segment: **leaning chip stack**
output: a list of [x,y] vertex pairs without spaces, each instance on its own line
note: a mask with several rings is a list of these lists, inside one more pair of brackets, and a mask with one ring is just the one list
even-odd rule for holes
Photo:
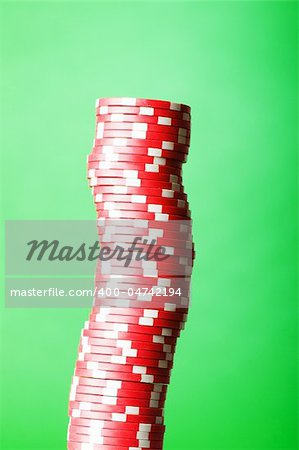
[[81,334],[78,356],[71,388],[69,408],[68,450],[108,449],[115,450],[163,449],[164,427],[164,408],[177,340],[186,321],[189,303],[189,288],[194,256],[189,206],[182,182],[182,165],[186,162],[190,143],[190,106],[165,101],[131,98],[102,98],[96,102],[96,133],[93,148],[88,158],[88,177],[96,207],[98,238],[101,250],[105,246],[110,252],[108,258],[100,257],[97,262],[95,280],[97,292],[92,310]]

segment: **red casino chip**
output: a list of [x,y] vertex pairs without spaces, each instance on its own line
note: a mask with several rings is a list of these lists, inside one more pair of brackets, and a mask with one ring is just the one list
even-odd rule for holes
[[73,376],[73,385],[77,385],[98,387],[103,388],[123,390],[136,390],[144,392],[151,392],[166,393],[167,389],[167,385],[159,383],[140,383],[139,381],[129,380],[130,381],[122,380],[114,380],[110,379],[92,378],[88,377],[81,375],[83,376]]
[[177,232],[175,236],[172,233],[171,237],[165,236],[163,232],[161,237],[159,233],[150,232],[143,234],[145,235],[133,233],[132,235],[128,234],[124,234],[117,232],[116,233],[112,232],[110,233],[108,229],[105,234],[99,234],[99,236],[101,243],[107,242],[111,242],[111,238],[114,238],[113,242],[116,243],[120,242],[133,243],[135,239],[137,243],[139,242],[143,245],[150,245],[170,247],[177,249],[181,248],[187,250],[191,252],[194,248],[194,245],[191,234],[187,235],[185,233],[183,234],[184,240]]
[[[182,169],[175,167],[160,166],[152,164],[129,164],[121,162],[113,162],[111,163],[103,163],[99,169],[89,168],[87,176],[89,178],[103,177],[130,178],[148,178],[147,174],[150,174],[150,178],[156,177],[157,174],[157,180],[161,179],[165,181],[169,181],[169,176],[173,176],[180,178],[182,174]],[[90,165],[94,165],[91,162]]]
[[98,428],[102,430],[109,430],[119,432],[124,432],[128,431],[154,433],[165,433],[165,425],[160,424],[156,424],[132,422],[123,423],[121,422],[108,421],[96,419],[95,420],[89,419],[80,418],[72,417],[70,420],[70,424],[73,426],[87,427],[91,427],[94,429]]
[[91,353],[100,354],[128,356],[138,358],[147,358],[159,360],[160,359],[167,359],[171,360],[171,358],[166,355],[175,353],[175,345],[152,343],[120,339],[94,338],[82,337],[81,339],[80,348],[89,348]]
[[[118,236],[126,236],[125,239],[128,239],[133,242],[135,237],[146,239],[150,241],[154,239],[164,240],[166,242],[171,240],[175,243],[185,241],[187,242],[186,246],[193,248],[192,233],[188,231],[184,232],[174,229],[174,224],[178,224],[178,222],[168,223],[160,223],[160,228],[151,228],[151,224],[146,221],[143,227],[131,227],[128,223],[128,227],[124,226],[127,224],[127,220],[121,220],[121,227],[117,220],[114,226],[108,225],[104,226],[101,222],[98,225],[97,230],[100,240],[108,240],[112,237],[118,238]],[[181,222],[186,221],[183,218]],[[139,224],[143,226],[143,223]]]
[[[107,306],[132,307],[143,307],[148,306],[157,307],[161,304],[163,304],[163,300],[153,299],[148,299],[148,297],[143,297],[138,300],[132,299],[134,300],[128,300],[125,297],[119,298],[119,296],[107,297],[103,297],[102,293],[95,299],[94,306]],[[188,297],[182,297],[177,296],[177,298],[172,298],[174,304],[181,305],[187,308],[189,304]]]
[[[184,296],[190,292],[190,284],[183,282],[181,284],[170,286],[172,287],[157,286],[154,282],[150,285],[142,282],[144,278],[152,279],[154,277],[148,276],[140,276],[140,280],[133,283],[122,283],[121,279],[122,275],[121,274],[119,280],[112,275],[111,281],[103,281],[102,274],[97,273],[95,286],[97,296],[102,298],[104,300],[112,296],[116,297],[120,294],[126,294],[127,300],[135,300],[132,303],[124,306],[126,308],[133,308],[133,303],[136,303],[136,299],[140,298],[145,295],[149,298],[157,300],[157,306],[152,306],[152,303],[139,306],[135,306],[135,308],[147,308],[162,309],[167,303],[177,309],[182,309],[188,307],[179,305],[177,297]],[[114,303],[113,302],[112,307],[122,307]],[[181,278],[179,277],[174,277],[174,280]],[[106,306],[104,305],[96,305],[99,306]],[[110,274],[104,276],[110,276]]]
[[79,381],[79,384],[73,384],[71,390],[71,394],[73,393],[86,394],[98,396],[125,398],[137,399],[149,401],[153,400],[160,401],[165,401],[166,397],[166,394],[152,391],[134,390],[126,390],[120,389],[104,388],[89,386],[81,385]]
[[[151,245],[138,245],[133,246],[131,243],[118,242],[114,243],[101,243],[101,254],[98,259],[96,276],[101,274],[110,275],[110,269],[119,268],[123,268],[124,272],[119,276],[132,274],[136,276],[140,275],[149,276],[158,274],[162,276],[168,273],[172,275],[184,276],[185,270],[192,270],[193,257],[194,255],[192,251],[187,249],[168,247],[163,247]],[[154,297],[157,296],[153,289],[147,293]],[[110,260],[101,260],[110,257]],[[135,294],[145,293],[144,291]],[[162,293],[159,290],[158,296]],[[133,292],[132,297],[135,293]]]
[[[173,350],[167,351],[159,351],[157,343],[155,347],[152,343],[151,350],[147,350],[135,348],[135,341],[123,340],[99,339],[97,343],[91,343],[87,338],[82,338],[79,350],[85,353],[90,353],[94,355],[98,354],[105,357],[107,354],[110,359],[113,354],[117,358],[121,357],[121,358],[125,357],[130,358],[135,361],[134,364],[143,365],[146,364],[140,364],[141,359],[146,359],[150,362],[155,362],[156,365],[161,360],[172,361],[173,357]],[[171,348],[173,347],[165,345],[160,348]],[[137,342],[136,345],[141,347],[143,343]]]
[[163,440],[164,432],[148,432],[136,430],[117,430],[96,426],[92,427],[80,426],[73,425],[71,424],[69,428],[69,432],[72,433],[84,435],[96,435],[105,437],[119,438],[120,434],[122,438],[144,440],[159,441]]
[[102,186],[126,186],[136,188],[140,187],[141,188],[146,189],[150,187],[153,189],[157,188],[179,192],[183,191],[182,185],[176,182],[172,181],[166,182],[168,181],[158,180],[158,181],[136,178],[97,178],[89,182],[91,187]]
[[[141,284],[130,285],[106,284],[102,284],[100,280],[100,275],[97,275],[94,291],[95,292],[94,299],[98,301],[92,306],[96,307],[103,306],[129,308],[144,308],[149,307],[157,309],[162,308],[166,303],[178,309],[188,308],[188,301],[186,304],[186,298],[190,293],[190,286],[186,287],[170,288],[154,288],[159,290],[156,294],[151,288],[149,289]],[[104,267],[105,275],[112,277],[119,276],[120,268],[116,267],[108,268]],[[152,268],[141,273],[140,269],[140,278],[148,277],[152,279],[152,274],[158,271]],[[186,272],[187,270],[183,266],[179,269],[173,269],[172,272]],[[162,270],[169,275],[170,269]],[[128,274],[132,273],[132,270],[128,270]],[[175,274],[174,278],[181,277]],[[188,269],[189,273],[192,271]]]
[[[104,248],[107,248],[105,256],[109,255],[108,249],[110,249],[112,254],[116,247],[120,252],[120,247],[123,252],[130,252],[129,255],[133,252],[144,255],[146,253],[147,257],[140,258],[140,260],[147,261],[181,264],[185,264],[191,261],[191,259],[195,252],[192,245],[192,242],[177,241],[177,243],[171,242],[175,245],[167,245],[166,242],[170,242],[170,240],[139,236],[136,237],[128,235],[119,235],[115,235],[105,236],[99,235],[99,245]],[[131,258],[132,262],[132,266],[139,263],[139,258]],[[111,259],[112,262],[119,257],[119,252],[116,252]]]
[[162,213],[148,213],[139,211],[134,213],[131,211],[117,210],[113,210],[107,211],[100,210],[98,213],[98,218],[117,219],[134,219],[153,220],[162,222],[178,220],[186,220],[185,216],[174,215]]
[[73,401],[70,401],[69,404],[70,409],[78,409],[82,411],[98,411],[104,413],[113,413],[133,415],[140,416],[163,416],[164,412],[163,408],[151,408],[142,407],[127,405],[123,406],[111,405],[106,405],[99,403],[95,403],[84,401],[77,402]]
[[147,440],[138,440],[122,438],[113,438],[97,436],[93,435],[89,436],[85,434],[83,435],[72,433],[70,433],[68,437],[68,441],[73,448],[73,444],[77,445],[79,443],[85,444],[80,450],[86,450],[86,446],[90,445],[90,450],[129,450],[136,449],[140,450],[147,449],[154,449],[152,450],[162,449],[163,441],[155,441],[151,442]]
[[[121,130],[107,130],[101,127],[97,127],[96,140],[115,139],[124,139],[140,140],[152,142],[161,142],[163,147],[163,141],[177,145],[190,146],[190,138],[178,135],[171,134],[167,133],[160,133],[147,131]],[[187,153],[186,149],[184,150],[177,148],[177,150],[182,152]]]
[[[165,313],[165,317],[170,313],[174,313],[178,317],[187,317],[188,311],[188,307],[180,307],[175,304],[164,302],[154,308],[151,305],[139,306],[122,307],[115,304],[108,306],[102,305],[93,307],[93,311],[97,311],[101,308],[113,311],[109,314],[113,314],[118,310],[126,310],[129,315],[135,315],[134,311],[145,311],[146,316],[149,310],[151,315],[153,310],[160,312],[158,317],[164,318],[164,311]],[[150,276],[148,279],[150,285],[154,285],[162,287],[172,287],[176,288],[182,286],[187,289],[190,284],[190,277],[166,278],[153,278],[151,282]],[[126,283],[134,283],[139,284],[139,279],[147,281],[147,279],[142,277],[125,277],[121,276],[120,278],[116,278],[116,280],[119,279]],[[111,279],[109,275],[107,276],[98,277],[100,281],[106,282],[110,279],[112,282],[114,278]],[[164,285],[163,280],[167,281]],[[163,317],[160,316],[160,314],[163,314]],[[146,286],[143,282],[142,280],[142,284]]]
[[164,116],[154,116],[130,114],[108,114],[106,115],[102,114],[97,116],[97,121],[102,121],[106,123],[109,122],[136,124],[137,123],[146,123],[152,125],[158,125],[166,127],[175,128],[181,128],[185,129],[190,130],[190,120],[182,120]]
[[156,116],[171,118],[186,121],[190,121],[190,114],[187,112],[183,112],[165,109],[160,108],[144,107],[119,106],[101,106],[96,108],[96,115],[124,114],[135,115],[147,116],[151,117]]
[[[161,251],[159,246],[150,248],[146,245],[136,246],[134,250],[129,250],[132,244],[121,243],[113,244],[113,247],[106,243],[102,245],[102,254],[105,258],[110,257],[108,261],[101,261],[101,255],[97,261],[97,270],[96,275],[109,275],[114,273],[123,276],[127,275],[136,276],[152,277],[168,275],[171,276],[184,276],[187,270],[192,270],[192,251],[181,249],[176,249],[177,253],[173,256],[171,250],[165,247]],[[153,297],[157,296],[154,291],[145,292]],[[117,253],[118,245],[121,247],[121,253]],[[123,273],[118,271],[119,268],[123,268]],[[140,293],[146,294],[142,290]],[[140,259],[137,255],[142,256]],[[126,265],[126,260],[129,263]]]
[[[135,211],[139,215],[135,218],[160,221],[162,222],[172,220],[190,220],[191,214],[189,209],[177,208],[159,205],[150,206],[138,204],[123,203],[115,204],[111,202],[103,203],[98,202],[100,203],[96,203],[96,210],[99,217],[101,216],[111,218],[134,218],[131,213]],[[132,205],[136,206],[135,210]]]
[[164,109],[173,111],[177,111],[190,113],[191,109],[188,105],[162,100],[150,99],[141,98],[125,97],[108,97],[106,98],[100,98],[96,100],[96,107],[107,106],[117,106],[144,107],[148,107],[158,109]]
[[[117,288],[121,291],[122,290],[126,291],[130,295],[135,294],[137,289],[142,288],[146,289],[149,294],[156,292],[157,294],[164,295],[168,294],[170,296],[175,295],[177,289],[181,289],[182,292],[188,292],[190,288],[190,278],[173,278],[172,280],[165,278],[168,283],[163,283],[163,278],[142,277],[130,277],[120,276],[116,278],[111,278],[110,275],[103,275],[97,271],[95,279],[98,289],[106,289],[108,288],[113,289]],[[146,305],[140,308],[144,310],[149,308],[162,310],[165,309],[165,304],[163,303],[154,308],[150,305]],[[113,309],[117,309],[117,305],[112,305]],[[134,308],[124,308],[129,310]],[[108,292],[106,292],[107,296]]]
[[[131,447],[125,446],[127,447],[121,446],[100,445],[89,443],[81,443],[73,441],[68,441],[68,450],[133,450],[131,449],[138,450],[143,450],[147,448],[147,447]],[[151,450],[162,450],[162,446],[155,448],[151,448]]]
[[[149,180],[153,179],[153,173],[144,171],[114,169],[116,170],[99,170],[91,170],[88,174],[88,178],[92,179],[97,178],[112,178],[139,179],[149,179]],[[174,174],[176,173],[162,173],[158,172],[154,176],[155,181],[164,181],[168,183],[181,183],[181,178],[180,173]],[[177,171],[175,168],[173,172]]]
[[[129,252],[126,248],[127,255],[122,260],[118,260],[117,256],[113,256],[115,250],[109,246],[103,246],[102,251],[105,256],[109,255],[112,259],[105,261],[98,260],[96,276],[103,274],[106,275],[127,275],[149,277],[153,277],[166,275],[173,276],[183,276],[192,272],[192,255],[184,255],[180,256],[172,255],[165,250],[165,254],[160,251],[147,251],[146,247],[140,250],[134,251]],[[129,297],[134,298],[135,296],[146,295],[156,299],[162,295],[160,290],[157,295],[154,289],[145,291],[141,289],[138,292],[134,291],[130,291]],[[144,260],[135,260],[138,254],[143,254]],[[157,258],[163,257],[164,261],[156,261]],[[148,257],[144,255],[148,255],[152,260],[145,260]],[[129,261],[128,265],[125,265],[125,261]],[[171,292],[171,296],[175,295],[175,292]],[[165,296],[170,296],[166,291]],[[120,272],[122,268],[124,272]],[[182,293],[178,292],[178,296]]]
[[[150,299],[150,300],[146,297],[139,298],[133,299],[128,300],[128,297],[124,298],[124,295],[121,299],[119,296],[107,297],[103,297],[101,293],[93,302],[94,306],[107,306],[132,307],[143,307],[150,306],[155,308],[164,303],[162,299]],[[179,306],[188,307],[189,303],[189,297],[184,295],[185,296],[178,296],[175,298],[171,297],[174,305]]]
[[188,208],[189,204],[187,201],[181,199],[173,198],[163,198],[156,196],[143,195],[133,194],[135,195],[129,194],[112,194],[114,193],[107,194],[97,193],[94,198],[95,203],[104,202],[125,203],[129,203],[146,204],[144,205],[153,204],[157,204],[165,206],[170,206],[178,208]]
[[139,139],[124,138],[120,137],[111,138],[95,139],[94,146],[103,146],[126,147],[144,147],[145,145],[148,147],[160,148],[163,150],[178,152],[187,154],[189,150],[189,146],[172,142],[172,141],[164,139],[159,140]]
[[[123,275],[123,274],[135,276],[150,277],[162,276],[164,275],[168,277],[171,276],[175,277],[178,276],[183,276],[187,275],[190,276],[192,272],[192,266],[188,266],[171,264],[156,266],[157,267],[148,265],[143,268],[130,267],[126,267],[123,265],[118,266],[109,264],[111,265],[100,265],[102,271],[105,275],[109,275],[113,276],[118,275]],[[161,297],[154,294],[149,294],[146,292],[141,291],[134,294],[134,292],[130,296],[125,292],[125,296],[128,300],[133,299],[140,299],[147,300],[149,297],[153,300],[162,302]],[[115,296],[118,297],[119,295]]]
[[113,238],[115,239],[115,242],[122,240],[126,240],[133,241],[135,237],[140,237],[143,239],[147,239],[150,241],[155,239],[159,242],[170,242],[174,243],[173,246],[179,246],[177,242],[186,242],[186,247],[189,248],[192,242],[192,247],[193,249],[192,233],[180,233],[177,231],[172,232],[165,227],[165,229],[161,228],[158,233],[155,233],[154,230],[144,228],[136,229],[131,229],[123,227],[116,227],[112,228],[106,227],[106,228],[98,230],[99,240],[102,242],[107,242]]
[[148,375],[165,377],[169,377],[172,369],[168,369],[146,366],[131,365],[121,364],[103,363],[95,361],[83,361],[77,360],[76,364],[76,368],[81,369],[87,370],[104,371],[109,374],[111,372],[123,374],[124,373],[129,374]]
[[[183,263],[179,264],[173,262],[175,257],[169,255],[169,263],[148,261],[143,264],[138,261],[134,261],[129,266],[125,266],[123,261],[116,260],[103,262],[98,262],[97,267],[96,281],[97,295],[98,298],[124,298],[128,300],[142,300],[158,302],[158,307],[168,302],[173,301],[178,302],[179,298],[190,292],[190,287],[184,291],[181,286],[177,291],[164,288],[165,289],[146,288],[146,286],[134,285],[126,287],[120,287],[115,283],[113,288],[108,289],[100,284],[99,280],[102,274],[109,276],[120,276],[124,275],[145,277],[152,278],[157,276],[178,277],[190,276],[192,272],[192,260],[190,256],[187,265]],[[180,259],[188,259],[183,257]]]
[[[137,188],[146,188],[150,187],[155,188],[166,189],[181,192],[183,188],[182,185],[175,182],[168,182],[161,180],[155,180],[135,178],[114,178],[103,177],[97,178],[92,179],[89,183],[91,187],[100,186],[110,186],[108,185],[117,186],[129,186]],[[148,219],[151,220],[155,219]]]
[[113,315],[117,315],[143,317],[148,317],[158,319],[167,319],[177,321],[185,321],[187,318],[187,312],[177,312],[169,311],[165,309],[135,308],[116,308],[118,307],[104,308],[99,307],[97,308],[93,308],[92,312],[97,313]]
[[[116,234],[128,234],[141,236],[146,235],[150,235],[153,237],[166,237],[169,239],[176,239],[177,241],[179,235],[187,238],[192,235],[191,232],[192,223],[187,220],[183,219],[179,222],[166,223],[154,221],[142,221],[134,219],[121,219],[117,220],[111,219],[107,219],[97,223],[97,231],[99,235],[111,233]],[[176,233],[174,237],[169,238],[168,233]]]
[[88,177],[101,176],[103,171],[112,172],[112,174],[114,170],[122,171],[126,171],[129,177],[134,177],[136,173],[143,172],[147,172],[152,174],[153,177],[157,173],[166,174],[170,174],[178,176],[181,176],[182,172],[180,165],[174,166],[151,164],[135,163],[107,161],[97,161],[88,163]]
[[126,186],[97,186],[92,188],[92,192],[95,197],[98,195],[106,195],[104,194],[113,195],[129,195],[136,196],[140,197],[140,196],[152,198],[155,197],[161,198],[161,200],[166,199],[176,199],[188,202],[187,201],[187,197],[185,193],[167,189],[151,188],[142,188]]
[[88,362],[89,361],[98,362],[104,364],[121,364],[126,366],[126,367],[135,365],[147,367],[159,368],[168,369],[172,369],[173,365],[172,361],[162,360],[131,357],[124,356],[110,355],[97,354],[84,351],[84,348],[78,348],[82,351],[79,354],[78,361]]
[[91,369],[80,369],[76,368],[75,373],[76,376],[108,380],[112,380],[129,381],[142,383],[147,384],[158,383],[165,384],[169,384],[170,378],[166,376],[161,376],[149,374],[137,374],[126,372],[119,372],[107,371]]
[[98,394],[83,394],[78,392],[74,390],[70,396],[70,401],[79,402],[90,403],[94,403],[97,405],[106,405],[113,409],[112,406],[118,406],[123,407],[129,405],[134,407],[143,408],[148,408],[163,409],[165,401],[163,400],[157,400],[141,398],[127,397],[121,396],[123,397],[115,396],[102,396]]
[[151,124],[147,122],[137,122],[133,123],[120,121],[121,122],[111,121],[107,121],[103,120],[102,116],[97,116],[97,132],[100,130],[119,130],[139,132],[164,133],[169,135],[180,136],[190,138],[190,128],[170,126],[169,125]]
[[[173,357],[172,353],[165,354],[162,359],[146,358],[139,357],[133,356],[127,356],[128,351],[124,350],[125,351],[117,352],[118,348],[108,347],[97,345],[86,345],[81,344],[79,347],[79,352],[78,361],[92,361],[99,362],[105,364],[118,364],[134,366],[151,367],[162,369],[172,369],[173,363],[172,361]],[[135,349],[131,349],[133,354]],[[110,353],[106,350],[110,349]]]
[[134,203],[128,202],[129,203],[121,202],[123,203],[115,202],[96,202],[96,210],[105,210],[110,211],[114,210],[139,211],[143,211],[149,213],[158,213],[156,214],[162,213],[174,215],[179,215],[190,217],[190,210],[185,208],[177,208],[172,206],[155,203],[149,204]]
[[166,166],[171,167],[182,168],[184,161],[167,158],[143,155],[132,155],[124,153],[120,153],[104,154],[98,153],[93,157],[92,155],[87,158],[87,163],[88,167],[93,168],[103,168],[107,167],[111,163],[123,163],[128,165],[135,164],[139,164],[145,165],[147,164],[152,165],[156,165],[160,167]]
[[163,336],[156,334],[146,334],[139,332],[133,332],[109,330],[102,330],[98,328],[96,329],[85,328],[82,332],[83,336],[94,338],[98,338],[103,339],[101,338],[129,339],[134,340],[134,342],[138,341],[142,342],[166,344],[172,345],[176,345],[177,336],[171,337],[173,336]]
[[[103,229],[107,232],[112,229],[113,230],[123,227],[123,230],[128,230],[125,234],[129,233],[130,235],[138,230],[143,229],[144,232],[148,230],[152,230],[156,229],[156,233],[160,234],[162,230],[176,232],[186,233],[191,232],[192,228],[192,223],[187,219],[183,219],[178,222],[174,221],[168,224],[163,223],[153,220],[142,220],[134,218],[124,220],[122,219],[104,219],[97,222],[97,229],[99,230]],[[140,232],[140,234],[146,234],[141,232]]]
[[185,322],[177,321],[172,321],[167,319],[163,319],[147,317],[142,316],[140,317],[136,316],[109,314],[96,313],[92,312],[89,317],[90,321],[98,322],[103,323],[101,322],[110,323],[122,323],[136,325],[153,327],[164,327],[178,329],[182,329],[182,324]]
[[75,418],[87,419],[94,420],[101,420],[113,422],[118,423],[131,423],[138,424],[143,423],[157,425],[163,425],[163,417],[159,416],[139,416],[128,414],[108,413],[104,413],[100,411],[82,411],[75,409],[69,409],[69,416]]
[[167,327],[148,326],[140,325],[133,325],[125,323],[103,323],[90,321],[86,321],[84,329],[95,330],[110,331],[121,331],[129,333],[144,334],[156,335],[160,336],[171,337],[178,337],[180,334],[180,329],[174,329]]
[[99,161],[103,159],[103,157],[110,158],[114,158],[124,156],[126,155],[136,159],[138,156],[147,157],[160,158],[164,158],[168,161],[170,160],[175,162],[176,161],[179,163],[186,163],[188,155],[186,153],[176,152],[171,150],[167,150],[160,148],[156,146],[152,147],[147,146],[147,141],[144,142],[145,146],[143,147],[127,147],[103,146],[93,146],[91,153],[88,157],[88,161]]
[[112,411],[114,406],[123,407],[129,405],[134,407],[143,408],[148,408],[163,409],[165,401],[161,400],[152,400],[130,397],[106,396],[102,396],[98,394],[93,395],[91,394],[84,394],[76,392],[72,392],[70,397],[70,401],[81,403],[81,402],[88,403],[92,403],[98,405],[109,406]]
[[[190,284],[190,277],[176,277],[170,278],[160,277],[147,277],[129,276],[121,275],[114,277],[100,273],[96,270],[95,276],[97,281],[101,282],[108,285],[110,283],[112,288],[114,285],[114,283],[118,283],[128,285],[141,285],[148,288],[156,287],[165,288],[175,288],[182,287],[187,288]],[[156,310],[162,310],[167,312],[188,313],[187,309],[182,309],[178,310],[178,308],[173,309],[169,304],[164,304],[154,309],[152,306],[146,306],[139,309],[145,310],[147,309]],[[185,263],[179,258],[177,262],[180,263],[180,262]]]

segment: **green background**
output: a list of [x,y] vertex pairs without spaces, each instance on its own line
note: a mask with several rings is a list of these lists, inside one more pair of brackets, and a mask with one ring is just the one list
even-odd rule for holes
[[[193,2],[189,3],[11,2],[2,3],[2,134],[4,198],[2,204],[5,219],[94,219],[95,213],[86,180],[86,156],[91,148],[94,131],[94,101],[100,96],[134,96],[182,101],[192,106],[192,142],[189,160],[184,170],[184,178],[192,209],[197,256],[193,279],[193,301],[186,329],[179,343],[166,412],[167,428],[165,450],[212,449],[297,450],[297,371],[296,244],[296,115],[297,39],[296,2],[273,2]],[[81,309],[5,309],[2,314],[2,449],[65,449],[68,395],[80,331],[89,311]]]

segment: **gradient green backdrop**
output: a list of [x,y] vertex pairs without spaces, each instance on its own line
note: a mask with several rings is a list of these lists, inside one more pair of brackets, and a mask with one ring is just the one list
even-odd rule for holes
[[[296,253],[296,128],[297,27],[295,2],[193,2],[114,3],[113,2],[2,2],[2,134],[4,198],[2,202],[4,219],[92,219],[96,215],[86,180],[86,156],[91,147],[94,131],[94,101],[99,96],[134,96],[170,99],[192,105],[192,143],[189,161],[184,170],[184,178],[193,214],[197,257],[193,280],[193,302],[187,327],[179,343],[166,412],[167,432],[164,450],[214,449],[297,450]],[[80,331],[89,311],[78,309],[7,310],[3,311],[2,404],[2,450],[65,449],[68,395]]]

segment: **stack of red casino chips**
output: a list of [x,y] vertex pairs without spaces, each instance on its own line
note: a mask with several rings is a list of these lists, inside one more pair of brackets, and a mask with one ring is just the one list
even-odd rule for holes
[[165,428],[163,414],[177,340],[186,320],[189,302],[189,287],[194,255],[189,206],[182,182],[182,164],[186,162],[190,140],[190,106],[165,101],[131,98],[104,98],[98,100],[96,106],[96,135],[92,151],[88,158],[88,176],[97,212],[99,243],[110,251],[111,258],[99,258],[96,273],[97,295],[89,318],[82,332],[77,361],[70,394],[69,411],[68,450],[93,450],[98,449],[117,450],[162,449]]

